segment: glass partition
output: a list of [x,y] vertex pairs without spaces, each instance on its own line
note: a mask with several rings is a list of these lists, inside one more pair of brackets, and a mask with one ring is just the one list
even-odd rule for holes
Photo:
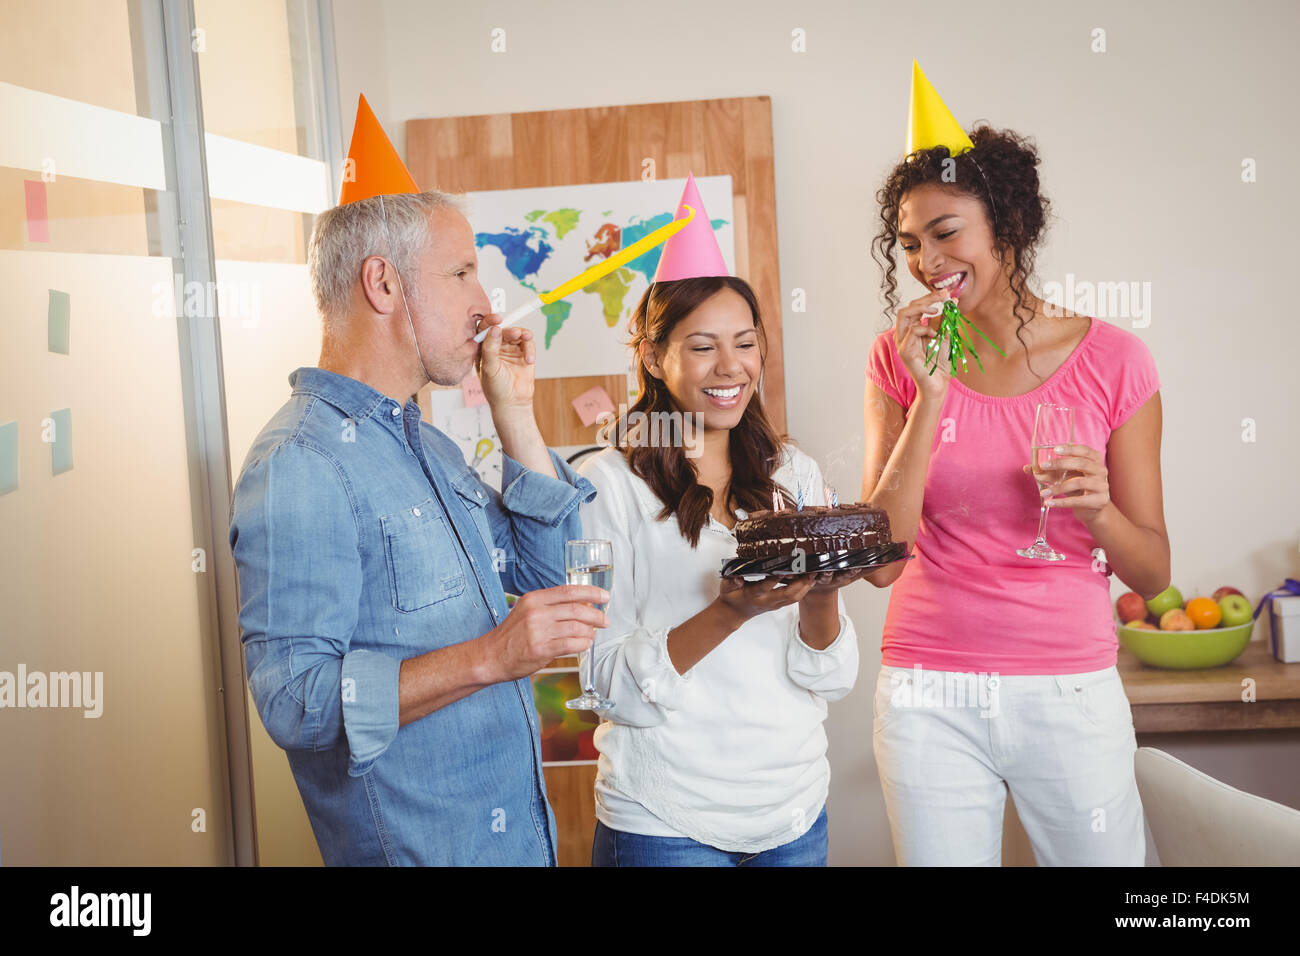
[[174,219],[159,211],[176,208],[168,145],[163,25],[157,3],[83,0],[55,5],[6,4],[0,52],[0,284],[5,290],[5,316],[0,325],[0,729],[4,798],[0,802],[0,857],[10,865],[200,865],[234,863],[218,661],[202,486],[197,479],[195,437],[187,411],[185,338],[173,302],[178,252]]
[[331,204],[337,187],[327,158],[342,152],[325,100],[334,80],[320,0],[63,0],[56,6],[6,4],[0,41],[0,268],[8,308],[0,333],[0,753],[6,781],[0,808],[0,863],[95,865],[309,864],[321,861],[284,754],[268,739],[245,688],[226,520],[231,484],[257,431],[289,395],[288,374],[319,359],[320,334],[306,275],[306,248],[314,215]]

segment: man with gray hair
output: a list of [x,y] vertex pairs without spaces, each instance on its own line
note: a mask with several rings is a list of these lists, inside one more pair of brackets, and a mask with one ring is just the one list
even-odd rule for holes
[[[589,648],[609,595],[595,587],[564,586],[564,542],[582,536],[578,506],[594,497],[594,488],[544,445],[533,411],[535,344],[526,329],[501,329],[478,280],[474,233],[452,197],[374,175],[399,158],[357,156],[356,171],[369,188],[345,183],[343,203],[318,217],[308,251],[311,280],[324,331],[319,368],[299,368],[289,377],[294,392],[254,441],[237,484],[229,527],[240,583],[240,621],[250,690],[269,735],[285,750],[326,864],[465,864],[555,865],[555,823],[546,798],[539,735],[529,676],[553,659]],[[503,452],[502,493],[480,481],[454,442],[422,420],[414,394],[427,383],[458,385],[476,363]],[[491,329],[480,348],[472,339],[484,327]],[[508,609],[505,588],[523,596]],[[355,155],[365,117],[359,110]]]

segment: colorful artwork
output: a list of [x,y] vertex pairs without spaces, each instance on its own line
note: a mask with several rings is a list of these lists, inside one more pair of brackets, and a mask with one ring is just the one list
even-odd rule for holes
[[[479,280],[503,315],[537,295],[556,288],[600,260],[606,259],[671,222],[685,179],[609,183],[471,193],[471,214],[479,256]],[[657,246],[572,295],[546,305],[520,322],[533,331],[538,344],[537,375],[541,378],[617,374],[627,366],[627,319],[657,271],[662,247]],[[727,263],[735,263],[731,176],[701,177],[696,182],[711,217],[710,223]]]
[[570,710],[564,706],[565,701],[579,697],[581,692],[577,668],[538,671],[532,679],[534,701],[539,717],[543,764],[550,765],[586,764],[594,763],[598,756],[593,741],[593,733],[599,722],[599,717],[593,712]]

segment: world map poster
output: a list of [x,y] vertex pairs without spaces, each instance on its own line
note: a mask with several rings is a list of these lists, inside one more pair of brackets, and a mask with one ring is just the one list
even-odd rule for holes
[[[687,181],[672,179],[469,193],[470,211],[479,257],[479,278],[496,311],[503,314],[541,293],[556,287],[671,221]],[[519,323],[533,331],[538,347],[537,378],[621,374],[630,366],[628,320],[656,272],[662,249],[660,245],[565,299],[550,304]],[[732,179],[729,175],[695,179],[727,266],[735,274]]]

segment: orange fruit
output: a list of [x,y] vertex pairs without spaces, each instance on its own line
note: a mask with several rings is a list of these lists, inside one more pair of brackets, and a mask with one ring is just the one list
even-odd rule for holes
[[1207,597],[1195,597],[1188,602],[1185,611],[1198,629],[1206,629],[1215,628],[1220,622],[1222,615],[1222,611],[1217,602]]

